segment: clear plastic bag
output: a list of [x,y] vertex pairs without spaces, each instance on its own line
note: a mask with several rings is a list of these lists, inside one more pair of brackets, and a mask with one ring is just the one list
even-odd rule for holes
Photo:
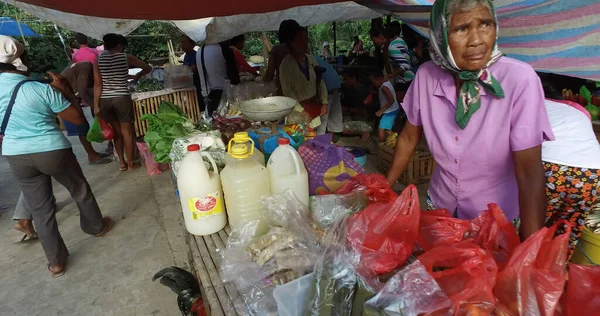
[[395,274],[376,295],[365,303],[363,315],[368,316],[416,316],[438,310],[447,308],[451,306],[451,302],[444,292],[422,264],[418,260]]
[[359,121],[347,121],[345,122],[344,123],[344,129],[345,131],[361,133],[371,133],[373,129],[367,122]]
[[359,259],[358,254],[349,247],[346,242],[347,224],[347,216],[343,216],[335,220],[335,223],[328,228],[322,241],[321,251],[313,272],[313,281],[310,287],[309,292],[306,309],[304,315],[309,316],[333,315],[346,316],[351,314],[357,279],[357,276],[355,267]]
[[[174,139],[171,151],[169,154],[172,164],[173,172],[177,175],[180,162],[188,154],[187,147],[191,144],[196,144],[200,145],[202,151],[207,151],[215,161],[220,171],[225,165],[225,153],[226,147],[221,138],[221,133],[217,130],[213,130],[213,131],[193,133],[185,137]],[[207,170],[212,170],[212,166],[208,160],[204,157]]]
[[274,96],[276,93],[276,88],[275,84],[271,82],[253,81],[246,82],[243,82],[237,85],[231,85],[230,83],[226,83],[223,95],[220,103],[216,111],[217,115],[224,117],[236,117],[241,115],[240,104],[245,101],[249,100]]
[[312,271],[317,259],[318,249],[318,236],[311,226],[310,212],[304,204],[298,200],[290,190],[281,194],[263,198],[262,202],[267,210],[267,216],[270,229],[264,236],[255,237],[258,222],[250,222],[242,229],[231,233],[227,243],[227,248],[218,250],[221,256],[221,274],[224,282],[231,282],[235,285],[252,315],[263,315],[277,312],[277,305],[273,296],[275,286],[287,283]]
[[343,214],[347,214],[348,215],[356,213],[364,209],[367,204],[367,200],[366,191],[358,189],[347,194],[339,194],[317,195],[310,197],[310,209],[312,213],[312,218],[319,227],[326,228],[332,224],[336,218]]

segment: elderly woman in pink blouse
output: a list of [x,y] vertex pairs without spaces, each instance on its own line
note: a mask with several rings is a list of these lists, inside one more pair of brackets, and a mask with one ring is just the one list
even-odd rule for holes
[[542,141],[554,139],[544,105],[544,94],[539,78],[529,64],[502,56],[496,45],[498,27],[492,0],[437,0],[433,6],[430,19],[431,61],[421,65],[402,105],[409,120],[398,138],[392,166],[387,175],[388,182],[393,185],[405,169],[423,132],[431,152],[437,164],[431,179],[428,195],[429,208],[443,208],[454,212],[455,216],[466,219],[474,218],[491,203],[498,203],[509,220],[520,221],[520,236],[524,239],[544,226],[546,205],[544,172],[541,156]]

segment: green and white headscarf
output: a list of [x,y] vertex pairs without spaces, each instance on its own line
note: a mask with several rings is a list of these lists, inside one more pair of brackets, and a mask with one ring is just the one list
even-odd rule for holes
[[[431,45],[430,54],[433,61],[443,69],[457,74],[458,78],[462,80],[455,117],[458,124],[463,130],[466,127],[471,117],[481,107],[480,92],[482,87],[495,96],[500,98],[504,98],[504,92],[499,82],[489,72],[488,68],[502,57],[502,53],[498,50],[496,37],[491,58],[486,67],[478,71],[464,71],[457,67],[448,43],[448,34],[449,22],[446,18],[447,5],[451,0],[436,0],[432,8],[430,19],[430,41]],[[491,13],[496,21],[497,19],[492,1],[488,0],[491,9]],[[498,24],[496,22],[497,33],[498,35]]]

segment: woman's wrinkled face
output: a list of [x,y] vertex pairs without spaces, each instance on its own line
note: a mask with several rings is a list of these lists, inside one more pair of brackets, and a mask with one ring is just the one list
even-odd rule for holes
[[450,20],[450,25],[448,29],[448,38],[449,46],[457,66],[462,70],[473,71],[477,71],[485,67],[491,58],[492,52],[496,37],[496,27],[494,18],[491,14],[490,10],[482,5],[480,5],[475,8],[467,12],[459,12],[454,14]]

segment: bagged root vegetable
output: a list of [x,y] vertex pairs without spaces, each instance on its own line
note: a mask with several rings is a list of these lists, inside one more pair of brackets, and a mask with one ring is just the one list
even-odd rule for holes
[[[556,310],[563,292],[567,274],[566,265],[569,237],[571,229],[565,221],[559,221],[549,228],[545,227],[533,234],[515,249],[508,261],[505,268],[498,273],[497,283],[493,291],[498,301],[497,315],[544,316],[553,316]],[[558,225],[567,225],[566,232],[554,238]]]
[[467,240],[459,243],[441,246],[432,249],[419,256],[418,260],[432,276],[444,293],[453,303],[448,307],[435,310],[426,315],[489,315],[495,310],[495,299],[493,293],[493,288],[496,282],[497,266],[490,254],[471,241]]
[[359,174],[353,177],[333,193],[338,194],[346,194],[358,189],[365,190],[369,203],[377,202],[386,203],[393,201],[397,198],[397,194],[392,189],[383,175],[373,173],[375,174]]
[[419,199],[415,185],[409,185],[395,200],[389,203],[373,203],[362,211],[351,216],[348,220],[348,242],[353,249],[360,253],[360,270],[363,275],[380,275],[391,271],[404,264],[412,253],[417,238],[420,214]]
[[365,303],[363,316],[416,316],[426,314],[434,311],[448,309],[453,304],[421,262],[416,261],[395,274],[376,295]]
[[566,300],[566,316],[589,315],[599,314],[600,310],[600,266],[585,266],[570,263],[569,266]]

